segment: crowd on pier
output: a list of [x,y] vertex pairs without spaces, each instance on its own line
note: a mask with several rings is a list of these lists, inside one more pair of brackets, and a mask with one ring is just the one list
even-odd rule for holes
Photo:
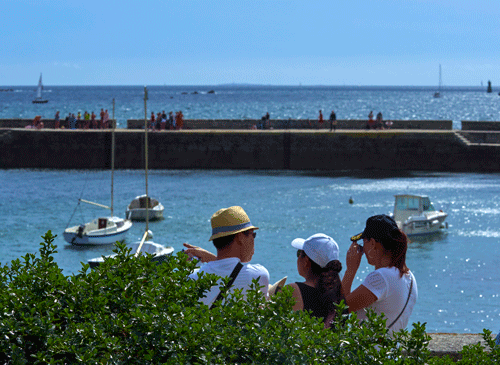
[[[86,110],[83,115],[79,111],[76,115],[73,113],[68,113],[64,120],[60,117],[60,111],[57,111],[54,117],[54,129],[105,129],[112,128],[113,126],[109,116],[108,110],[101,109],[98,119],[93,110],[90,114]],[[40,129],[44,128],[44,123],[41,116],[37,115],[34,119],[32,125],[27,126],[27,128],[31,128]]]
[[154,131],[161,130],[179,130],[183,129],[184,120],[184,116],[182,111],[177,111],[174,116],[173,111],[169,111],[168,116],[165,111],[163,111],[156,114],[152,112],[149,120],[148,127],[149,129]]

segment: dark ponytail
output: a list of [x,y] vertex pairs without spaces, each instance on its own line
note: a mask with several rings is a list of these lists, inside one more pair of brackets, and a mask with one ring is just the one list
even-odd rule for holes
[[337,314],[336,311],[336,304],[340,303],[340,301],[345,299],[339,274],[342,269],[342,263],[338,260],[333,260],[329,262],[325,268],[322,268],[310,259],[312,272],[319,277],[317,288],[322,294],[322,301],[327,309],[328,313],[324,320],[326,329],[330,327],[330,324]]

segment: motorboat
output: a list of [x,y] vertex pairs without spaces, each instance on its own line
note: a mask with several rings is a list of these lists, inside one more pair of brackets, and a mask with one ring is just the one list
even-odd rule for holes
[[447,222],[445,222],[446,217],[449,215],[441,210],[436,210],[433,205],[428,196],[422,195],[400,194],[402,195],[395,195],[395,200],[393,217],[399,228],[409,236],[422,235],[434,233],[444,228],[447,228]]
[[[159,264],[165,261],[168,257],[172,255],[174,248],[170,246],[164,246],[160,244],[147,240],[149,241],[144,241],[140,249],[140,252],[143,256],[147,253],[152,255],[151,261]],[[110,254],[112,255],[103,256],[87,260],[91,268],[96,268],[107,259],[116,256],[116,254]],[[137,253],[142,242],[139,241],[131,245],[131,253]],[[150,239],[153,237],[149,236],[147,237]]]
[[122,242],[125,238],[127,232],[132,226],[132,221],[114,216],[110,217],[105,217],[97,218],[88,223],[67,228],[63,233],[64,239],[68,242],[74,245],[108,245],[118,241]]
[[113,215],[114,177],[114,164],[115,142],[115,130],[113,127],[111,139],[111,190],[110,194],[112,203],[108,206],[79,198],[75,211],[79,207],[81,202],[108,209],[112,212],[109,217],[99,217],[87,223],[67,228],[63,231],[63,236],[66,241],[74,245],[101,245],[112,244],[125,239],[125,236],[132,226],[131,220],[118,217]]
[[164,206],[156,199],[150,197],[146,195],[136,196],[128,206],[126,210],[126,215],[127,219],[139,221],[144,221],[148,218],[150,220],[158,220],[163,218]]
[[41,73],[39,80],[39,82],[37,88],[37,94],[36,98],[32,101],[32,103],[39,104],[43,104],[48,102],[48,100],[42,98],[42,92],[43,88],[42,79],[42,75]]

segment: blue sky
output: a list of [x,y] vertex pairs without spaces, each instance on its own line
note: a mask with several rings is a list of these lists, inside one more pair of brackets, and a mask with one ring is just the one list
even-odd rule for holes
[[42,71],[45,85],[213,85],[229,83],[242,83],[284,85],[437,85],[439,68],[441,63],[443,86],[478,86],[491,80],[494,87],[500,85],[500,0],[494,0],[353,0],[349,1],[221,0],[216,1],[172,0],[114,1],[4,0],[0,8],[0,85],[35,85]]

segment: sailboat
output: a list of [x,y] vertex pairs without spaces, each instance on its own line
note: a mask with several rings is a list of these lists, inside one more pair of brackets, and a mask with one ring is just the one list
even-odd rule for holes
[[434,98],[440,98],[441,87],[442,83],[441,70],[441,63],[439,66],[439,82],[438,91],[434,93]]
[[[146,224],[145,231],[140,240],[132,244],[132,251],[137,258],[140,255],[150,254],[152,255],[151,259],[153,262],[160,263],[166,260],[173,252],[174,248],[170,246],[166,246],[153,242],[153,233],[148,229],[149,219],[149,205],[146,205],[145,212],[145,218]],[[147,89],[146,86],[144,91],[145,115],[145,182],[146,180],[145,189],[145,193],[144,197],[148,198],[148,136],[146,103],[147,99]],[[88,260],[90,267],[94,268],[98,266],[108,258],[115,256],[115,254],[99,257]]]
[[37,88],[37,97],[32,102],[32,103],[41,104],[46,103],[49,101],[45,99],[42,99],[42,92],[43,88],[42,79],[42,74],[40,74],[40,76]]
[[63,234],[64,239],[69,243],[76,245],[105,245],[114,243],[125,239],[126,234],[132,226],[132,221],[114,216],[113,211],[114,165],[115,143],[115,129],[113,126],[112,135],[111,162],[111,203],[109,207],[108,206],[85,200],[80,198],[77,207],[81,202],[104,208],[111,210],[111,215],[97,218],[87,223],[80,225],[66,228]]

